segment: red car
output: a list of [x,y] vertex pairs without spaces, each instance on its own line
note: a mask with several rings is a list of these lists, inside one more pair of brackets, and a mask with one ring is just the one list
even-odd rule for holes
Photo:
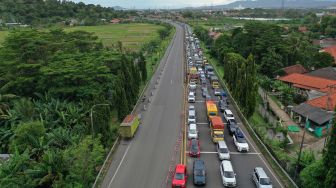
[[200,157],[200,145],[198,140],[196,139],[191,139],[189,142],[189,156],[194,157]]
[[172,188],[186,188],[187,180],[187,169],[186,165],[180,164],[176,165],[176,166],[172,182]]

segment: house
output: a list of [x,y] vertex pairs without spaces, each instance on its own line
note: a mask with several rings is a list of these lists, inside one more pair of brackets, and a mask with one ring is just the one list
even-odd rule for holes
[[306,101],[306,103],[312,106],[325,110],[329,111],[333,111],[335,109],[336,105],[336,93],[332,93],[329,95],[322,96],[311,100]]
[[292,73],[294,74],[286,75],[288,76],[279,77],[278,80],[282,81],[297,89],[299,91],[308,91],[315,90],[324,93],[328,92],[328,86],[332,85],[336,85],[336,80],[331,80],[323,78],[312,76],[304,74]]
[[117,18],[113,19],[109,22],[111,23],[114,24],[118,24],[122,21],[119,19],[115,19]]
[[320,51],[325,52],[326,52],[330,54],[330,55],[334,57],[334,62],[336,65],[336,44],[335,46],[331,46],[324,48]]
[[209,37],[210,37],[215,40],[220,36],[222,35],[222,33],[211,31],[208,33]]
[[303,33],[307,33],[309,30],[308,31],[307,27],[303,26],[299,26],[298,29],[299,32]]
[[324,67],[326,68],[322,68],[305,74],[306,75],[317,77],[323,78],[331,80],[336,80],[336,67]]
[[304,68],[301,64],[297,64],[295,65],[291,65],[293,66],[286,67],[282,69],[284,71],[285,75],[289,75],[294,73],[303,74],[307,73],[308,72],[306,68]]
[[306,126],[307,130],[308,130],[318,137],[322,137],[322,136],[327,134],[329,129],[331,126],[331,122],[334,116],[334,112],[327,111],[317,107],[311,105],[306,103],[301,103],[301,104],[294,107],[293,108],[290,114],[292,119],[301,125]]

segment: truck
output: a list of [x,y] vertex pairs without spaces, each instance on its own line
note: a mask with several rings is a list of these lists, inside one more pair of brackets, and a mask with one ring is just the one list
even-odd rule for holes
[[219,116],[212,116],[210,122],[211,136],[214,143],[217,143],[219,141],[223,141],[224,139],[224,124],[221,117]]
[[218,110],[216,105],[214,101],[210,100],[209,100],[207,101],[206,102],[206,106],[208,119],[210,122],[211,118],[211,117],[219,115],[218,114]]
[[210,78],[210,82],[213,89],[218,89],[219,87],[218,77],[216,76],[211,76]]
[[120,135],[125,138],[133,138],[138,127],[140,123],[139,119],[140,119],[138,115],[133,115],[129,114],[131,115],[127,115],[123,121],[120,125],[119,130]]
[[196,80],[198,79],[198,72],[196,67],[191,67],[189,70],[189,76],[192,81],[193,79]]

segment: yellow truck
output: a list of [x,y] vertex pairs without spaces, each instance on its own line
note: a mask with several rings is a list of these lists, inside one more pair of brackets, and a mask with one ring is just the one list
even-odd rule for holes
[[211,76],[210,79],[211,85],[213,89],[215,89],[219,88],[219,84],[218,77],[216,76]]
[[137,115],[129,115],[125,117],[125,118],[121,124],[119,128],[119,132],[122,137],[127,138],[132,138],[134,135],[140,123],[139,118]]
[[216,142],[220,141],[224,140],[224,124],[221,117],[219,116],[212,116],[210,120],[211,136],[214,143],[218,143]]
[[206,102],[207,115],[210,122],[211,117],[219,115],[218,114],[218,110],[216,105],[214,101],[210,100],[208,101],[206,101]]

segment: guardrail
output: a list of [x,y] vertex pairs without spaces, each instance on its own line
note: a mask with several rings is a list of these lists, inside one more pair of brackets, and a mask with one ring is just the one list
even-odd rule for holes
[[251,138],[255,138],[258,142],[263,148],[262,149],[267,152],[268,155],[282,172],[292,184],[293,187],[298,188],[298,187],[296,184],[289,175],[283,168],[279,163],[268,149],[267,147],[262,141],[259,136],[254,130],[242,112],[238,104],[232,96],[230,91],[223,79],[222,79],[220,75],[213,64],[210,62],[212,64],[217,75],[219,77],[220,83],[226,90],[229,96],[229,97],[233,102],[234,106],[237,110],[237,112],[239,116],[242,120],[244,125],[248,125],[249,130],[251,130],[248,132],[252,132],[254,137]]

